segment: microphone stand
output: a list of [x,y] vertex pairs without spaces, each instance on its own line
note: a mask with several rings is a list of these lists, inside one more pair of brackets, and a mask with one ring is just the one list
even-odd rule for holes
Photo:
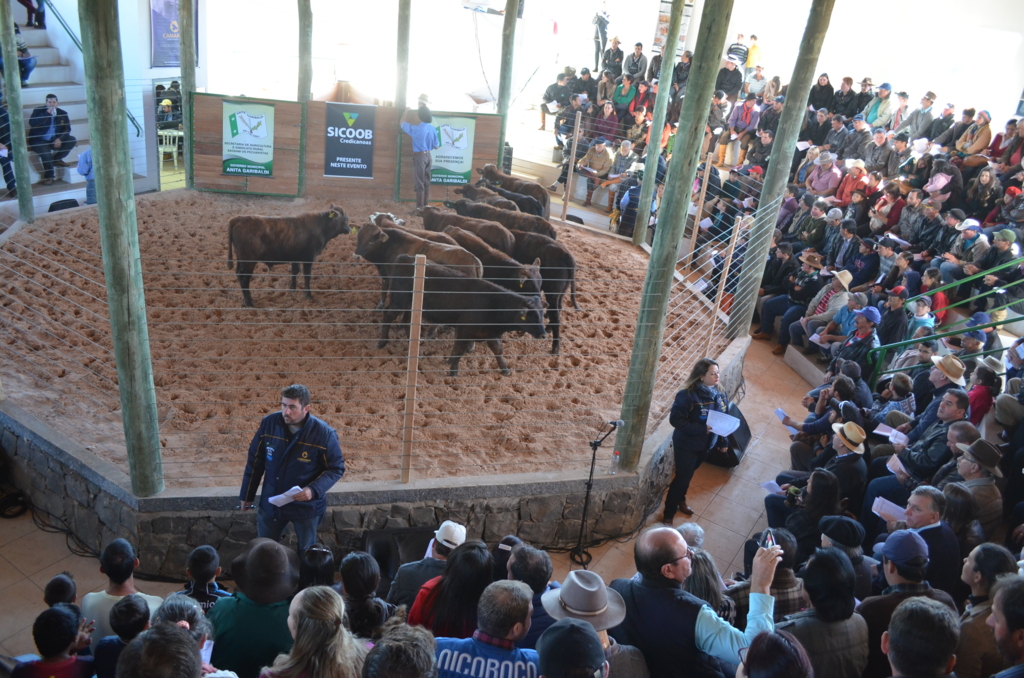
[[583,545],[583,540],[586,526],[590,497],[593,485],[597,451],[607,437],[614,433],[618,426],[618,422],[608,422],[613,427],[600,438],[589,443],[592,450],[592,457],[589,478],[587,482],[579,536],[577,545],[569,553],[570,561],[586,569],[592,560],[592,556]]

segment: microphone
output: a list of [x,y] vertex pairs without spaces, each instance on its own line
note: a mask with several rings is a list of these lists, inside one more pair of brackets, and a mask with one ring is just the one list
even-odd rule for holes
[[610,425],[614,428],[621,427],[624,425],[624,421],[620,419],[620,420],[609,421],[608,424]]

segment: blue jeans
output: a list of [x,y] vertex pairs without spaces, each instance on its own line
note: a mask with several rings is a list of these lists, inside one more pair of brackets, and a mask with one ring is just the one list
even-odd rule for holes
[[806,306],[792,304],[787,294],[767,300],[762,309],[762,332],[772,333],[776,317],[782,315],[779,333],[779,345],[786,347],[790,342],[790,325],[795,322],[806,313]]
[[558,126],[555,131],[555,135],[556,145],[560,147],[564,147],[563,136],[567,137],[571,136],[575,123],[571,124],[562,124]]
[[11,154],[9,150],[8,156],[0,157],[0,168],[2,172],[5,184],[8,190],[16,189],[16,183],[11,160]]
[[95,180],[86,180],[86,204],[88,205],[97,204],[96,187]]
[[963,270],[960,265],[951,262],[943,261],[938,267],[941,273],[943,284],[948,284],[966,277],[966,274]]
[[315,544],[317,540],[317,529],[323,517],[322,515],[300,520],[291,520],[275,519],[267,515],[260,508],[257,518],[257,529],[259,538],[269,538],[279,542],[287,524],[291,522],[295,531],[298,542],[298,550],[300,554],[306,549]]
[[[26,84],[37,63],[37,57],[18,58],[19,63],[20,77],[22,84]],[[3,60],[0,56],[0,70],[3,70]]]

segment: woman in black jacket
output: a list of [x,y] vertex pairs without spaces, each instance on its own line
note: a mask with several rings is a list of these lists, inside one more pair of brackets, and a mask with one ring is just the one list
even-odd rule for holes
[[833,103],[834,95],[834,89],[830,82],[827,73],[822,73],[819,77],[818,82],[812,86],[808,102],[809,107],[808,111],[816,111],[821,108],[829,110]]
[[797,501],[799,509],[786,519],[784,527],[792,533],[797,541],[797,556],[796,561],[798,565],[807,561],[821,543],[821,531],[818,524],[823,517],[841,515],[839,485],[837,477],[830,471],[823,469],[818,469],[812,472],[807,485]]
[[712,447],[727,448],[727,442],[712,432],[707,423],[708,413],[712,410],[726,412],[728,405],[725,395],[718,389],[719,377],[719,367],[717,362],[709,358],[702,358],[694,366],[682,389],[677,394],[670,415],[670,423],[675,429],[672,440],[675,463],[675,475],[669,487],[662,522],[671,523],[678,510],[690,517],[694,511],[686,504],[686,495],[695,470],[707,457]]

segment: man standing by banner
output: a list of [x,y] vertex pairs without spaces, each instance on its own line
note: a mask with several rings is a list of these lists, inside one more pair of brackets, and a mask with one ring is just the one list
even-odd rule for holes
[[417,208],[425,207],[428,202],[432,163],[431,151],[439,146],[436,130],[432,124],[432,115],[428,107],[429,98],[423,93],[419,98],[419,106],[417,111],[407,110],[401,124],[401,129],[411,137],[413,150],[413,164],[414,188],[416,195]]

